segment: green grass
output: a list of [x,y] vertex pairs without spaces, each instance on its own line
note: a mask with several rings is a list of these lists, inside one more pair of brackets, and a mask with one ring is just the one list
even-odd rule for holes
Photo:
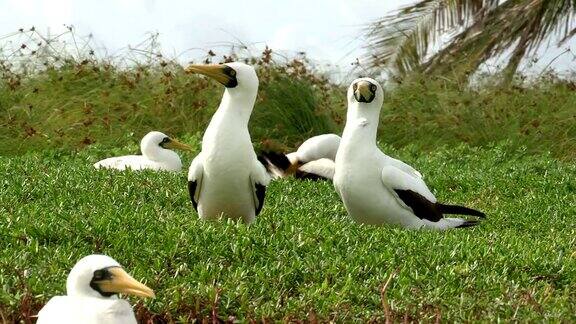
[[[442,147],[431,153],[422,153],[414,146],[399,150],[385,146],[386,151],[412,164],[424,174],[427,182],[440,200],[467,205],[485,211],[489,218],[479,227],[442,232],[416,231],[357,225],[349,219],[330,183],[283,180],[270,183],[263,212],[251,226],[228,222],[199,221],[188,200],[185,175],[147,172],[97,172],[90,167],[94,161],[111,153],[105,148],[93,147],[75,154],[55,150],[0,159],[0,213],[2,217],[0,224],[0,315],[14,321],[32,313],[53,295],[63,294],[67,272],[78,259],[89,253],[105,253],[117,259],[136,277],[155,289],[157,298],[138,306],[139,316],[150,318],[154,313],[165,319],[187,322],[195,318],[209,318],[214,309],[222,320],[231,316],[241,319],[315,319],[345,321],[384,320],[380,289],[392,272],[398,271],[387,291],[387,298],[396,319],[433,320],[439,316],[445,321],[540,321],[571,322],[576,320],[576,166],[572,163],[560,162],[548,155],[532,156],[522,149],[510,154],[512,143],[480,149],[468,146]],[[112,153],[135,150],[133,145]],[[185,157],[185,164],[190,162],[191,154]]]

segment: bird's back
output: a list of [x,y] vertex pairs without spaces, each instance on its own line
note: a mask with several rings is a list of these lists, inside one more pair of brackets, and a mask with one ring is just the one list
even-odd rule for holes
[[180,171],[182,166],[180,159],[176,153],[172,152],[175,156],[171,156],[169,160],[160,162],[152,161],[141,155],[132,155],[108,158],[100,161],[94,164],[94,168],[105,168],[121,170],[131,169],[132,170],[142,170],[146,169],[153,170]]
[[99,168],[107,168],[121,170],[129,169],[136,170],[144,169],[147,165],[148,160],[140,155],[128,155],[126,156],[112,157],[100,161],[94,164],[94,167]]
[[88,297],[55,296],[39,311],[37,324],[75,324],[79,323],[86,324],[135,324],[136,320],[132,309],[130,305],[127,301],[120,299],[103,299]]
[[303,165],[299,168],[299,171],[319,176],[326,179],[332,180],[334,176],[335,164],[333,160],[326,158],[315,160],[307,163]]
[[324,158],[335,160],[336,153],[338,149],[340,142],[340,136],[333,134],[325,134],[321,135],[315,136],[307,140],[298,148],[297,153],[300,158],[307,162]]

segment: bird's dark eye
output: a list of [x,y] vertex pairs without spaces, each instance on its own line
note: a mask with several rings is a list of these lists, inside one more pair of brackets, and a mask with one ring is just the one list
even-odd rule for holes
[[98,270],[94,271],[93,278],[93,280],[99,281],[103,279],[106,275],[106,271],[102,269],[100,270]]
[[225,65],[223,69],[223,72],[226,76],[228,80],[224,83],[225,87],[229,88],[233,88],[237,86],[238,84],[238,80],[236,79],[237,71],[226,65]]
[[104,268],[97,270],[94,271],[92,281],[98,281],[109,280],[113,277],[112,273],[108,270],[113,267],[107,267],[105,268]]
[[354,85],[353,83],[353,90],[356,91],[358,86],[356,82]]
[[372,92],[375,92],[377,89],[376,85],[374,85],[372,84],[370,88]]
[[164,148],[164,145],[169,144],[167,143],[171,142],[171,139],[168,137],[164,137],[160,143],[159,144],[160,147]]

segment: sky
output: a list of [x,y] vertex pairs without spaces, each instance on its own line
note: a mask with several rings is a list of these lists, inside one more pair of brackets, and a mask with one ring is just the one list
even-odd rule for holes
[[85,34],[92,33],[96,39],[112,52],[129,44],[134,45],[145,39],[150,32],[157,32],[164,51],[170,54],[196,55],[193,52],[218,47],[231,42],[242,42],[250,44],[264,44],[279,52],[286,51],[291,52],[306,51],[313,59],[324,60],[336,64],[348,64],[361,53],[361,44],[357,39],[361,35],[360,26],[412,0],[383,1],[379,0],[309,0],[275,1],[269,0],[235,1],[224,0],[214,1],[175,0],[169,1],[143,0],[107,0],[95,1],[73,0],[0,0],[0,36],[21,28],[37,27],[41,32],[49,28],[53,34],[62,29],[64,24],[73,25],[78,33]]
[[[362,54],[361,27],[367,23],[414,0],[304,0],[281,1],[265,0],[238,1],[224,0],[215,1],[179,0],[101,0],[97,1],[81,0],[0,0],[0,37],[22,28],[34,26],[40,31],[56,34],[64,29],[64,25],[73,25],[79,35],[93,34],[95,41],[112,53],[129,45],[133,46],[143,41],[152,33],[158,33],[163,52],[172,57],[179,56],[182,61],[206,56],[207,49],[213,49],[219,54],[225,54],[225,46],[240,42],[259,48],[267,45],[277,53],[283,53],[290,56],[300,51],[306,52],[313,60],[339,66],[345,70]],[[547,49],[541,53],[546,57],[535,65],[545,67],[562,50]],[[574,66],[574,55],[569,53],[555,60],[553,64],[568,68]],[[576,54],[576,47],[574,43],[568,45]]]

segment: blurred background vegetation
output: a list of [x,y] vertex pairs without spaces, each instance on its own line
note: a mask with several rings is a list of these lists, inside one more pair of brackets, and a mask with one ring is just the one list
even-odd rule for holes
[[[202,77],[185,74],[181,65],[174,59],[164,56],[152,37],[120,58],[97,54],[89,39],[80,39],[71,27],[66,35],[49,38],[32,28],[3,37],[0,42],[0,155],[17,155],[49,149],[68,151],[79,150],[91,145],[111,148],[139,142],[140,138],[149,130],[159,130],[176,137],[201,136],[220,100],[223,90],[220,85]],[[397,148],[412,146],[417,150],[430,151],[441,145],[451,146],[462,143],[480,146],[506,141],[511,150],[521,149],[529,153],[551,152],[557,158],[571,160],[576,159],[576,125],[575,120],[576,84],[574,79],[559,79],[553,74],[542,75],[535,79],[515,78],[505,85],[498,81],[500,75],[481,76],[483,81],[472,84],[466,80],[416,70],[388,83],[380,130],[380,141]],[[204,63],[214,63],[241,60],[256,66],[261,84],[257,103],[250,122],[250,129],[255,145],[290,151],[310,136],[330,132],[341,133],[345,120],[345,92],[348,84],[334,84],[301,54],[291,58],[281,57],[267,48],[262,53],[250,54],[233,48],[224,55],[208,51]]]

